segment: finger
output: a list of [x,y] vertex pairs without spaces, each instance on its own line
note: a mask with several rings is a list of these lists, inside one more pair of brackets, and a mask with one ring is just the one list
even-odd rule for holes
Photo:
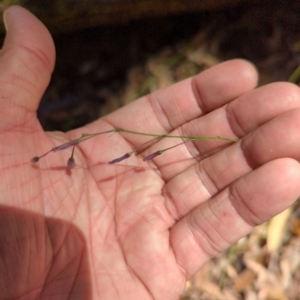
[[[138,100],[107,116],[105,120],[114,127],[120,127],[128,129],[156,133],[166,133],[187,122],[221,106],[251,89],[257,84],[257,73],[252,64],[242,60],[234,60],[228,62],[222,63],[207,70],[192,78],[187,79],[164,89],[159,90]],[[141,140],[135,136],[127,137],[134,143],[135,139]],[[94,127],[99,126],[96,121]]]
[[[295,108],[300,107],[300,89],[295,85],[287,83],[278,83],[265,86],[255,90],[250,91],[226,105],[198,119],[192,121],[171,133],[175,135],[194,136],[221,136],[234,138],[243,136],[282,113]],[[212,141],[204,140],[196,142],[189,142],[184,145],[165,152],[160,156],[156,157],[153,161],[158,168],[163,178],[167,181],[169,180],[195,163],[194,159],[204,158],[231,144],[223,141]],[[175,140],[165,139],[149,148],[143,155],[147,155],[161,149],[167,148],[180,142],[180,140]]]
[[237,143],[194,165],[184,172],[175,177],[166,184],[163,191],[166,199],[166,206],[175,219],[179,219],[195,207],[211,198],[231,184],[236,180],[260,166],[275,159],[287,157],[300,161],[300,134],[299,130],[300,122],[300,107],[286,112],[280,115],[269,122],[263,125]]
[[[100,120],[89,125],[89,126],[74,133],[85,131],[96,132],[101,128],[108,129],[119,127],[127,129],[150,133],[164,134],[196,118],[229,102],[255,87],[257,82],[257,73],[253,65],[243,60],[234,60],[220,64],[209,69],[192,78],[190,78],[164,89],[157,91],[130,104]],[[109,142],[111,151],[109,160],[113,159],[124,154],[133,149],[127,146],[127,140],[131,144],[133,148],[149,140],[149,137],[126,134],[122,134],[126,140],[122,142],[114,140]],[[99,152],[96,146],[92,152],[91,145],[86,144],[81,147],[88,157],[97,157],[99,162]],[[97,144],[102,144],[105,142],[101,136],[97,140]],[[107,155],[104,152],[103,159],[106,159]],[[94,163],[93,158],[90,163]]]
[[229,124],[236,136],[241,137],[282,113],[295,108],[300,107],[300,91],[299,87],[293,84],[285,82],[273,83],[251,91],[248,93],[243,95],[235,101],[233,101],[226,107],[226,112]]
[[185,271],[187,278],[193,275],[201,266],[204,262],[213,257],[250,232],[254,226],[263,223],[282,211],[292,204],[298,198],[300,191],[299,181],[300,179],[300,167],[298,162],[289,158],[283,158],[268,163],[241,178],[210,200],[198,206],[185,217],[175,224],[171,230],[170,236],[170,240],[178,263]]
[[43,24],[29,12],[21,7],[13,6],[4,12],[4,19],[7,32],[4,45],[1,51],[0,62],[1,67],[0,72],[1,108],[1,125],[12,127],[18,124],[24,124],[27,120],[28,114],[35,113],[41,98],[49,82],[54,65],[55,53],[53,41],[49,33]]

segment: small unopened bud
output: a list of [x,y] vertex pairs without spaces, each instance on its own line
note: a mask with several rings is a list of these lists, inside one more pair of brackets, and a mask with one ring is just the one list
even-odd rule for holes
[[70,169],[70,170],[74,168],[75,166],[75,161],[74,157],[70,157],[68,160],[67,165],[68,169]]
[[109,164],[114,164],[130,157],[131,155],[131,153],[126,153],[126,154],[122,156],[111,161],[109,161]]
[[78,140],[73,140],[71,141],[66,143],[55,147],[51,149],[54,152],[64,150],[70,147],[75,146],[79,143]]
[[160,150],[157,151],[147,156],[142,160],[145,161],[151,160],[157,156],[162,154],[162,151]]
[[35,163],[39,161],[40,157],[34,157],[31,159],[31,163]]

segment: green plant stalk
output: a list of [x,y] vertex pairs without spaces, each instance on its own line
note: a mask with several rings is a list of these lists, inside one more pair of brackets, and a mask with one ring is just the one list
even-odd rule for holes
[[117,130],[114,132],[121,132],[133,134],[138,135],[154,137],[159,138],[174,138],[189,139],[194,141],[205,140],[221,140],[231,142],[236,142],[239,140],[237,139],[230,138],[219,136],[194,136],[176,135],[172,135],[166,134],[162,135],[149,133],[145,133],[119,128],[114,129]]
[[[84,141],[102,134],[118,132],[152,137],[156,139],[169,138],[174,138],[183,139],[183,142],[174,146],[159,150],[147,156],[144,160],[150,160],[166,151],[175,147],[191,141],[210,140],[221,140],[233,143],[238,141],[236,139],[219,136],[196,136],[174,135],[166,134],[162,135],[149,133],[145,133],[136,131],[128,130],[121,128],[115,128],[110,130],[105,131],[91,134],[82,134],[82,136],[76,139],[72,140],[68,142],[55,147],[40,156],[33,157],[31,160],[31,163],[35,163],[39,161],[43,157],[47,156],[51,152],[55,152],[64,150],[70,147],[73,147],[72,154],[68,162],[68,166],[74,166],[75,162],[73,157],[75,146]],[[141,145],[129,152],[124,155],[109,162],[109,163],[113,164],[123,160],[130,157],[133,153],[137,153],[141,148],[153,140],[151,140]]]
[[298,66],[290,76],[288,80],[288,82],[295,83],[299,82],[300,74],[300,66]]

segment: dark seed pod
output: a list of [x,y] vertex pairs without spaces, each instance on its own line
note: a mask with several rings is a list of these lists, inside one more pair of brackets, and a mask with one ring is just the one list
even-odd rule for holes
[[71,156],[68,160],[67,165],[68,169],[70,169],[70,170],[74,168],[75,166],[75,159],[72,157]]

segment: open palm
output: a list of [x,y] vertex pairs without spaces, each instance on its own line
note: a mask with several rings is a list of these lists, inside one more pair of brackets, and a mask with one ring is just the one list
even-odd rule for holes
[[[44,133],[36,117],[36,109],[50,78],[54,63],[54,47],[49,33],[35,17],[20,7],[11,7],[5,15],[8,32],[0,59],[0,94],[1,100],[0,143],[0,289],[6,299],[177,299],[184,289],[185,281],[197,271],[203,263],[249,232],[254,226],[267,220],[293,203],[300,193],[299,181],[300,135],[300,94],[297,87],[286,83],[274,84],[255,90],[257,77],[255,69],[247,62],[237,60],[221,64],[197,76],[145,97],[98,121],[68,133]],[[180,142],[172,139],[159,140],[139,155],[113,165],[107,163],[150,139],[146,137],[119,133],[101,135],[80,144],[75,150],[76,167],[70,171],[66,167],[66,162],[72,153],[70,149],[50,154],[35,165],[30,164],[31,157],[41,154],[56,146],[87,133],[100,132],[118,127],[157,134],[226,136],[241,139],[235,144],[218,141],[206,141],[190,142],[166,152],[148,163],[143,161],[144,156]]]

